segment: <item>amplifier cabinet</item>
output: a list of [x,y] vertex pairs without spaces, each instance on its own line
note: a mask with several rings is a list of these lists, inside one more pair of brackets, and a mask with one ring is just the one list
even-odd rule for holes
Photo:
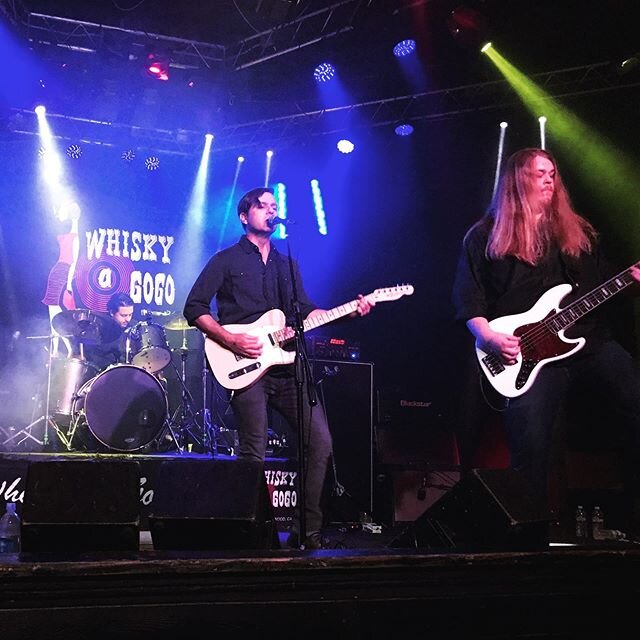
[[324,406],[333,440],[333,460],[327,473],[328,518],[335,522],[358,521],[362,512],[371,514],[373,510],[373,408],[374,364],[365,362],[337,361],[316,359],[311,361],[314,378],[319,397]]

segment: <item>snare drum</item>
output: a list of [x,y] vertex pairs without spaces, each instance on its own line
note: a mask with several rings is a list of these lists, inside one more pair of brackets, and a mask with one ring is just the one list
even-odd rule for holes
[[168,404],[166,392],[156,377],[142,368],[126,364],[118,364],[110,367],[83,385],[79,391],[73,409],[73,420],[79,424],[83,422],[97,440],[109,449],[126,452],[138,450],[148,445],[158,438],[163,430],[168,413]]
[[130,350],[131,352],[130,363],[143,369],[151,373],[157,373],[166,367],[171,361],[171,352],[163,326],[147,321],[142,321],[133,327],[130,333]]

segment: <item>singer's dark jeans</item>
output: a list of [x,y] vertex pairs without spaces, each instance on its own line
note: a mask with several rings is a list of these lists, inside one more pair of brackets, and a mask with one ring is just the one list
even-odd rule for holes
[[600,345],[592,352],[583,356],[579,353],[566,359],[543,367],[531,388],[523,395],[508,401],[505,417],[505,425],[511,458],[511,468],[523,470],[538,494],[547,497],[549,468],[552,440],[552,431],[571,385],[578,385],[584,390],[579,400],[591,407],[600,407],[604,402],[608,412],[608,420],[602,422],[602,443],[606,444],[612,429],[623,428],[630,446],[628,467],[632,475],[627,478],[627,489],[637,498],[639,486],[637,469],[640,456],[640,375],[636,364],[630,355],[619,343],[609,340]]
[[[297,388],[293,375],[284,375],[268,372],[255,383],[246,389],[235,392],[231,402],[237,423],[239,440],[238,457],[261,461],[265,459],[268,435],[268,420],[267,407],[270,406],[278,411],[287,421],[293,433],[298,434],[298,417]],[[327,467],[332,447],[332,441],[324,410],[320,402],[313,407],[309,406],[306,385],[303,385],[303,419],[305,475],[305,530],[307,534],[320,530],[323,523],[321,501]]]

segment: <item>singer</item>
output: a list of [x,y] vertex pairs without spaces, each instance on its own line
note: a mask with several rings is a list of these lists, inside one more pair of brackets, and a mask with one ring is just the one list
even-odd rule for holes
[[[244,359],[259,360],[263,348],[261,338],[249,333],[237,333],[226,330],[224,325],[253,323],[269,310],[282,309],[290,326],[294,319],[293,292],[288,258],[277,250],[271,239],[278,221],[276,200],[271,189],[260,187],[243,194],[236,209],[245,233],[237,243],[214,255],[199,275],[186,299],[184,315],[190,325],[198,327],[210,339]],[[272,406],[286,419],[295,434],[298,425],[297,394],[293,365],[272,366],[256,383],[233,393],[231,404],[237,423],[239,438],[238,457],[264,462],[268,438],[268,406]],[[303,387],[303,423],[305,452],[305,540],[300,540],[298,523],[294,523],[289,540],[290,547],[322,548],[323,513],[321,507],[321,497],[332,444],[325,412],[320,402],[310,407],[306,384]],[[301,314],[304,319],[322,313],[310,299],[305,291],[297,262],[293,262],[293,269]],[[359,295],[357,312],[363,316],[370,311],[372,304]],[[218,320],[211,315],[210,305],[215,296],[217,304]]]

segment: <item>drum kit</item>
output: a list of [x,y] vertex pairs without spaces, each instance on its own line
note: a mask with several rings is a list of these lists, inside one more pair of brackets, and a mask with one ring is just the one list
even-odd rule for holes
[[[186,385],[187,331],[194,330],[182,317],[173,317],[163,326],[145,319],[123,330],[111,316],[83,309],[61,311],[51,321],[55,334],[48,338],[63,337],[71,346],[70,355],[63,357],[54,354],[54,348],[49,349],[46,392],[46,413],[24,429],[28,434],[38,422],[45,422],[43,445],[49,445],[49,427],[53,430],[67,451],[121,452],[154,451],[175,448],[181,453],[197,444],[204,450],[213,453],[215,442],[206,405],[200,414]],[[86,356],[91,347],[121,342],[124,347],[124,362],[112,364],[102,370]],[[170,415],[166,378],[162,373],[170,364],[174,367],[182,389],[180,406]],[[170,347],[165,330],[182,332],[182,346],[177,350]],[[173,351],[180,351],[182,367],[179,371],[173,360]],[[206,387],[207,369],[203,365],[203,383]]]

